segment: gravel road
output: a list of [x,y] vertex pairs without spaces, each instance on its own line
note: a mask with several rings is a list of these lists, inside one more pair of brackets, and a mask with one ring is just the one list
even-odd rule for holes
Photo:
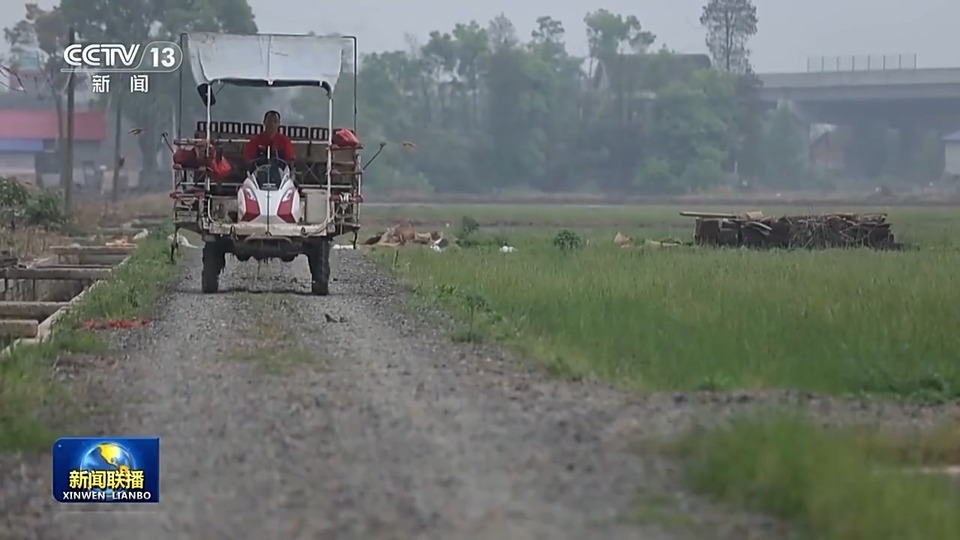
[[783,531],[769,520],[719,509],[685,494],[676,467],[654,454],[637,450],[636,439],[671,433],[706,414],[717,416],[764,400],[746,396],[625,396],[597,385],[555,381],[492,349],[451,343],[448,324],[437,315],[404,307],[402,289],[358,252],[334,252],[332,295],[324,298],[306,295],[309,285],[306,261],[266,266],[228,261],[220,295],[200,295],[198,261],[192,261],[159,310],[155,325],[118,337],[119,362],[95,367],[98,388],[109,390],[114,413],[101,424],[104,434],[162,436],[162,501],[157,510],[121,512],[66,511],[49,503],[49,461],[0,473],[6,493],[15,485],[22,496],[0,500],[7,507],[0,537],[11,539],[239,539],[592,539],[779,538]]

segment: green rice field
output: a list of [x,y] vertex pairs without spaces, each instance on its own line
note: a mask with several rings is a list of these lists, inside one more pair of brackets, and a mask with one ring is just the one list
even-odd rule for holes
[[[607,381],[629,392],[799,389],[819,394],[925,404],[955,403],[960,396],[960,239],[960,209],[848,209],[764,208],[767,214],[800,214],[842,210],[887,211],[903,250],[760,251],[653,245],[645,240],[692,239],[693,221],[678,215],[679,208],[651,207],[624,208],[474,207],[375,208],[367,215],[381,226],[411,219],[419,231],[439,230],[456,235],[465,215],[479,225],[470,247],[452,247],[440,252],[415,247],[383,250],[379,259],[399,273],[422,301],[439,304],[459,314],[455,341],[503,343],[538,361],[557,376]],[[785,522],[802,538],[833,540],[885,540],[953,538],[960,534],[958,482],[942,476],[910,474],[901,469],[910,465],[960,465],[960,428],[945,419],[947,429],[932,433],[928,427],[897,441],[866,425],[860,434],[828,429],[802,414],[774,410],[694,431],[674,446],[690,486],[702,495]],[[582,239],[580,249],[561,249],[555,242],[558,237]],[[623,249],[612,241],[617,232],[633,237],[635,247]],[[516,249],[508,254],[498,250],[504,241]]]
[[[383,223],[414,217],[419,230],[437,229],[455,232],[463,215],[479,222],[478,237],[498,238],[485,246],[449,249],[441,254],[425,249],[404,249],[396,263],[398,272],[424,296],[440,299],[471,316],[466,332],[477,339],[505,339],[545,362],[556,372],[578,377],[597,377],[637,390],[792,388],[840,394],[888,394],[917,399],[940,399],[960,396],[960,365],[955,360],[960,347],[960,288],[956,270],[960,265],[960,242],[954,236],[960,225],[960,211],[895,209],[888,214],[896,233],[909,248],[898,252],[847,250],[772,252],[644,245],[644,239],[690,239],[694,223],[670,208],[521,208],[479,207],[376,208]],[[583,238],[586,244],[579,250],[560,250],[552,243],[559,230],[568,230]],[[612,242],[617,231],[634,238],[638,247],[622,249]],[[497,244],[507,240],[517,251],[500,254]],[[784,208],[767,213],[804,213],[812,209]]]

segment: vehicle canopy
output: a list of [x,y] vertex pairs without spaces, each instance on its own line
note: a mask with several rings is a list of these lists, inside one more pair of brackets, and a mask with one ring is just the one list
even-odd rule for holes
[[[206,139],[210,140],[211,108],[216,102],[213,84],[267,88],[318,87],[324,90],[328,98],[327,127],[321,129],[323,141],[329,142],[333,117],[332,95],[341,74],[352,74],[356,83],[357,48],[355,36],[298,34],[253,34],[247,35],[200,32],[181,35],[181,44],[189,58],[198,93],[206,105],[206,121],[202,131],[206,131]],[[356,86],[352,96],[356,104]],[[182,115],[182,94],[180,109]],[[182,125],[182,117],[177,125]]]
[[215,82],[240,86],[271,87],[320,86],[332,94],[341,73],[356,73],[356,41],[354,37],[280,34],[260,34],[250,35],[207,33],[192,33],[187,36],[187,45],[192,71],[198,87],[206,87]]

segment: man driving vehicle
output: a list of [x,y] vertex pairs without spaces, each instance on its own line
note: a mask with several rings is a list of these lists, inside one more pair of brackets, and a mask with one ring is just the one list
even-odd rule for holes
[[243,156],[248,165],[258,159],[262,148],[265,155],[269,146],[271,155],[289,163],[292,170],[292,163],[295,158],[295,151],[291,140],[285,135],[278,131],[281,117],[278,111],[272,110],[266,112],[263,122],[264,130],[259,134],[251,138],[244,148]]

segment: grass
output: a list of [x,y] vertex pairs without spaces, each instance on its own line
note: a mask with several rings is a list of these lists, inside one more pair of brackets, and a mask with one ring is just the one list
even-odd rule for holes
[[620,249],[611,243],[615,230],[588,233],[590,243],[580,251],[565,253],[551,245],[552,233],[515,230],[507,234],[518,252],[504,255],[491,248],[450,250],[442,254],[420,249],[405,249],[394,266],[422,296],[452,306],[463,315],[464,327],[455,337],[461,340],[497,339],[507,341],[545,362],[551,371],[573,377],[598,377],[637,390],[669,390],[751,388],[793,388],[826,393],[892,395],[926,402],[960,398],[960,367],[954,357],[960,346],[960,313],[954,308],[960,301],[955,269],[960,265],[960,244],[943,234],[960,221],[947,221],[939,211],[892,216],[921,248],[904,252],[834,251],[772,253],[688,248]]
[[232,358],[241,361],[255,363],[266,372],[272,374],[286,374],[300,366],[317,363],[315,357],[304,348],[301,339],[285,325],[278,323],[275,311],[278,306],[261,295],[252,299],[249,320],[251,324],[247,330],[247,338],[232,353]]
[[[800,416],[780,414],[760,419],[742,419],[723,429],[695,432],[674,447],[685,461],[692,486],[702,493],[786,520],[798,526],[810,538],[825,540],[915,540],[960,538],[960,489],[955,482],[942,476],[911,474],[884,467],[902,462],[893,454],[876,449],[901,446],[874,435],[867,437],[873,441],[865,446],[863,434],[821,428]],[[920,438],[918,446],[927,446]]]
[[0,252],[9,251],[16,254],[22,261],[44,254],[51,245],[62,244],[63,239],[61,235],[52,233],[36,227],[24,227],[13,231],[0,225]]
[[863,428],[849,429],[845,434],[860,453],[864,454],[876,461],[887,464],[917,467],[935,467],[947,465],[960,466],[960,425],[948,422],[934,428],[919,428],[877,431],[876,429]]
[[[73,420],[69,414],[75,405],[69,389],[54,377],[52,368],[60,356],[66,354],[104,354],[108,348],[107,342],[96,333],[83,330],[80,324],[90,319],[127,319],[142,318],[148,315],[164,292],[177,267],[168,261],[167,231],[161,230],[144,240],[125,265],[116,269],[110,279],[84,296],[75,307],[59,321],[51,338],[40,344],[15,348],[8,356],[0,357],[0,450],[46,450],[58,436],[59,426],[54,424]],[[50,416],[59,417],[58,421],[51,421]]]
[[953,230],[958,221],[956,209],[947,208],[895,207],[854,207],[832,206],[805,207],[791,206],[755,206],[748,202],[738,208],[698,204],[686,206],[612,206],[608,207],[529,205],[457,205],[427,206],[423,205],[373,206],[363,210],[364,222],[370,231],[384,225],[393,225],[402,220],[408,219],[425,228],[437,229],[456,228],[463,216],[471,216],[487,229],[512,230],[550,229],[555,233],[557,228],[566,228],[602,232],[606,241],[620,228],[626,233],[655,238],[678,235],[687,238],[692,236],[693,218],[679,216],[679,210],[721,212],[759,209],[770,215],[835,212],[887,212],[895,224],[895,230],[909,238],[923,237],[926,245],[943,245],[955,243]]
[[[899,237],[914,248],[903,252],[839,251],[761,252],[688,248],[617,248],[611,239],[619,231],[641,240],[692,236],[692,223],[666,208],[534,210],[474,207],[456,209],[484,225],[481,237],[507,236],[517,252],[504,255],[493,246],[435,252],[414,248],[380,255],[425,301],[444,305],[457,312],[460,325],[450,338],[460,342],[499,341],[515,346],[559,376],[600,378],[635,391],[780,388],[935,402],[960,399],[960,365],[955,360],[960,341],[956,269],[960,263],[960,219],[954,210],[893,209],[889,214]],[[903,466],[960,464],[960,428],[949,426],[931,431],[899,431],[870,427],[842,430],[821,428],[802,417],[770,413],[717,430],[696,432],[672,447],[684,462],[693,487],[730,505],[768,513],[796,526],[808,537],[826,540],[960,538],[960,489],[946,478],[902,473]],[[647,498],[637,503],[636,520],[683,528],[689,525],[669,502]],[[588,241],[581,249],[561,250],[551,243],[559,229],[573,229]],[[425,223],[448,220],[455,229],[460,219],[436,207]],[[773,213],[813,212],[802,208],[763,209]]]
[[698,523],[693,515],[682,510],[674,497],[661,494],[648,494],[638,498],[635,505],[636,511],[628,517],[630,521],[645,524],[654,524],[671,531],[683,531],[693,533],[704,532],[702,525]]

